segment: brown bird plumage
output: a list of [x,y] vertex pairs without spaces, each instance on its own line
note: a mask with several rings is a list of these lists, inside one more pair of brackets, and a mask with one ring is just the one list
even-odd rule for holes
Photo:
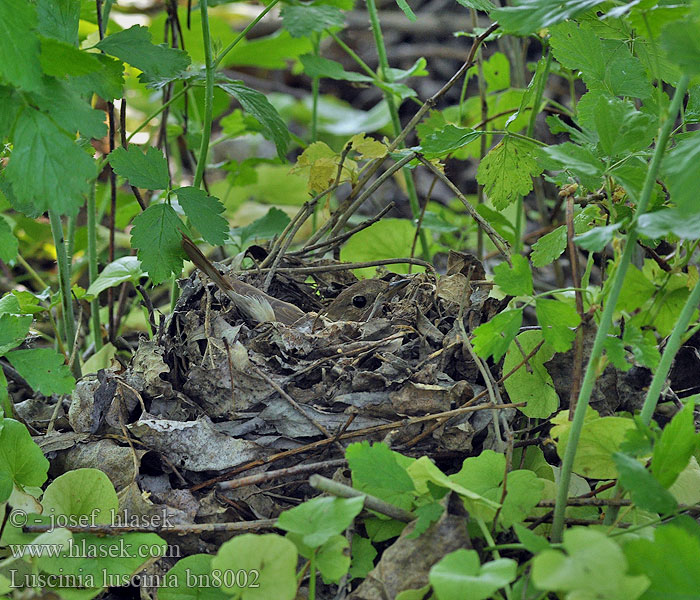
[[409,279],[403,279],[392,282],[388,282],[378,279],[366,279],[358,282],[345,289],[328,307],[324,315],[332,321],[365,321],[375,315],[380,303],[387,300],[408,283]]

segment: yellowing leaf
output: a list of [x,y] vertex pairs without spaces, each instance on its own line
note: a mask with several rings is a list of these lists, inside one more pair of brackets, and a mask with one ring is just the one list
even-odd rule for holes
[[370,159],[371,158],[380,158],[386,155],[387,151],[387,147],[381,142],[368,137],[361,133],[352,137],[350,141],[351,141],[353,149],[359,153],[362,158]]

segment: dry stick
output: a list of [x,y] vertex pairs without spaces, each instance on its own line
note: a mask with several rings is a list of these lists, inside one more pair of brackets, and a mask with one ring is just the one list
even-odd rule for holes
[[363,497],[365,508],[375,511],[400,521],[408,523],[416,519],[418,516],[411,512],[391,504],[376,497],[360,491],[334,480],[316,474],[309,477],[309,484],[314,488],[338,497],[348,498]]
[[284,469],[280,469],[227,481],[220,482],[218,485],[219,489],[228,490],[235,489],[267,482],[273,480],[306,473],[320,471],[324,469],[342,467],[347,463],[347,459],[335,459],[316,463],[299,465]]
[[[429,188],[419,216],[411,247],[410,257],[414,257],[417,243],[420,233],[428,203],[430,202],[434,188],[438,180],[435,176]],[[411,273],[411,269],[409,265],[409,274]]]
[[575,296],[576,308],[581,321],[576,334],[573,356],[573,368],[569,404],[569,420],[572,420],[581,385],[583,361],[584,331],[583,326],[585,317],[580,273],[577,252],[574,243],[574,202],[572,193],[567,197],[566,204],[567,246],[571,268],[572,284],[575,289]]
[[393,201],[386,206],[375,216],[363,222],[354,228],[340,235],[329,238],[326,240],[303,248],[299,250],[288,253],[291,256],[300,256],[321,248],[328,247],[340,244],[356,233],[371,226],[382,218],[386,214],[395,207],[395,202]]
[[514,408],[523,406],[527,403],[521,403],[500,405],[496,407],[491,404],[487,404],[476,406],[467,406],[445,412],[411,418],[345,433],[342,435],[313,442],[300,447],[285,451],[259,459],[233,469],[223,474],[200,483],[190,488],[190,491],[195,491],[217,483],[239,473],[267,464],[312,450],[324,447],[340,440],[369,435],[393,429],[398,429],[415,424],[442,418],[446,418],[483,410]]
[[[276,528],[276,519],[262,519],[260,520],[243,522],[229,523],[181,524],[174,526],[165,525],[161,526],[152,525],[148,526],[112,525],[99,525],[91,526],[65,525],[61,527],[75,533],[85,533],[97,535],[118,535],[133,532],[156,533],[164,532],[181,534],[215,532],[228,532],[247,531]],[[39,525],[26,525],[22,528],[24,533],[44,533],[55,529],[55,524],[48,523]]]
[[[424,267],[434,275],[436,274],[434,266],[426,261],[420,259],[400,258],[384,259],[372,261],[326,265],[311,267],[287,267],[276,269],[279,273],[302,274],[310,274],[318,272],[339,271],[361,268],[403,263],[419,265]],[[260,268],[259,272],[267,272],[270,268]],[[242,274],[248,271],[236,271],[235,274]]]
[[510,255],[507,242],[493,228],[475,209],[455,184],[433,164],[421,156],[417,156],[419,160],[444,183],[445,183],[464,205],[470,215],[488,236],[501,254],[511,266]]
[[[292,220],[283,231],[273,245],[268,255],[261,264],[261,268],[267,267],[270,262],[273,262],[270,275],[266,278],[264,292],[268,288],[275,270],[281,258],[285,253],[295,236],[301,226],[306,220],[319,201],[327,195],[334,191],[339,185],[343,167],[346,158],[351,148],[351,144],[349,142],[344,148],[340,157],[334,182],[328,188],[317,195],[304,205],[297,213]],[[285,239],[287,240],[283,249],[282,244]],[[290,235],[293,228],[295,230]]]
[[330,236],[337,235],[354,213],[366,200],[377,189],[390,177],[397,171],[402,168],[418,155],[412,152],[392,165],[366,190],[361,194],[344,209],[339,216],[335,225],[331,231]]

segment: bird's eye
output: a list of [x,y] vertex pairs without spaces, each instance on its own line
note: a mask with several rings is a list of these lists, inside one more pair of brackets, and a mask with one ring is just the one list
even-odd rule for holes
[[365,307],[367,303],[367,300],[365,296],[361,295],[357,295],[352,297],[352,303],[355,308],[360,308],[360,309]]

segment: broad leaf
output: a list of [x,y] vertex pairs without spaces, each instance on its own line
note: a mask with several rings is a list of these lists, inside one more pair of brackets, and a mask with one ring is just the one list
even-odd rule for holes
[[518,333],[522,322],[522,309],[501,312],[495,316],[489,321],[481,325],[474,330],[473,346],[477,354],[483,358],[487,358],[491,355],[497,362],[505,353],[513,340]]
[[208,195],[203,190],[188,186],[175,190],[179,203],[194,226],[206,241],[213,245],[222,245],[228,238],[228,223],[221,214],[225,208],[219,199]]
[[344,18],[342,13],[338,7],[330,5],[285,5],[280,12],[284,28],[285,28],[293,38],[308,37],[313,33],[320,32],[332,27],[342,27],[344,24]]
[[32,388],[47,396],[54,394],[70,394],[75,386],[75,381],[63,357],[54,350],[49,348],[35,348],[24,350],[13,350],[6,355],[7,359]]
[[41,84],[41,70],[39,60],[39,41],[33,30],[37,27],[37,17],[36,6],[29,2],[13,2],[5,1],[0,3],[0,73],[6,82],[11,82],[16,86],[25,90],[29,91],[39,88]]
[[145,154],[139,146],[132,144],[126,149],[119,147],[113,150],[109,156],[109,162],[116,173],[128,180],[130,184],[136,187],[154,190],[165,189],[169,186],[169,177],[167,161],[162,152],[153,146],[149,146]]
[[500,287],[503,293],[514,296],[531,295],[533,291],[532,273],[527,258],[521,255],[513,255],[511,258],[512,268],[505,261],[494,267],[494,283]]
[[181,273],[184,253],[181,247],[181,235],[180,231],[184,226],[173,209],[169,204],[155,204],[150,206],[134,219],[131,242],[133,247],[138,248],[138,255],[142,268],[146,270],[155,284],[161,283],[172,275]]

